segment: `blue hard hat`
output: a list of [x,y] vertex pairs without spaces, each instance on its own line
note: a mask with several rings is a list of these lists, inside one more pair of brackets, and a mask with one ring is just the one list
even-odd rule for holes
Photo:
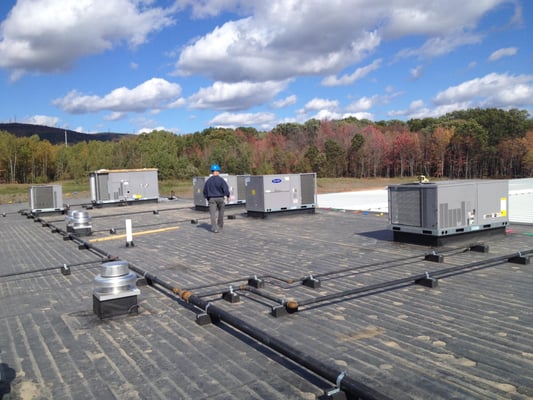
[[212,172],[215,171],[220,171],[220,166],[217,164],[212,164],[211,166],[211,170]]

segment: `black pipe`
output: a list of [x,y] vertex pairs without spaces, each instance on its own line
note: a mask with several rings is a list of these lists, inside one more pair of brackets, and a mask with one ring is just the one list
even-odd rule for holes
[[[322,296],[317,297],[299,302],[294,300],[288,301],[283,297],[268,293],[248,285],[240,285],[233,287],[237,291],[247,291],[272,301],[278,304],[285,305],[289,311],[296,311],[299,307],[332,300],[353,295],[400,286],[407,284],[413,284],[418,280],[429,276],[433,278],[440,278],[458,271],[474,268],[480,266],[488,267],[505,263],[510,258],[517,254],[507,255],[487,260],[483,260],[468,264],[450,267],[444,269],[416,275],[357,288]],[[197,295],[199,297],[207,297],[222,294],[227,290],[212,290],[214,291],[202,293]],[[378,263],[356,268],[343,269],[346,273],[351,270],[354,274],[356,269],[378,265]],[[185,290],[190,291],[201,288],[212,287],[216,285],[206,285],[194,289],[190,288]],[[394,265],[371,270],[372,272],[380,269],[396,267],[402,264]],[[226,283],[235,283],[235,281],[229,281]],[[346,277],[350,275],[347,274],[340,277]],[[521,255],[528,254],[522,251]],[[327,273],[320,276],[327,276]],[[294,285],[287,288],[295,287]]]
[[[313,274],[313,277],[318,278],[324,277],[326,276],[340,274],[346,272],[350,272],[356,270],[377,266],[382,266],[384,262],[378,262],[374,263],[353,267],[349,267],[337,270],[329,271],[324,273],[318,274]],[[421,257],[425,257],[428,253],[394,259],[387,261],[388,264],[393,264],[389,268],[405,265],[403,264],[395,264],[396,263],[404,263],[410,260],[417,259]],[[463,253],[469,251],[473,245],[466,247],[462,247],[454,248],[439,252],[439,254],[446,255],[453,255]],[[300,280],[306,279],[306,277]],[[371,272],[375,270],[369,271]]]
[[[440,278],[455,272],[479,266],[490,266],[505,263],[510,259],[517,256],[523,256],[532,254],[533,250],[527,250],[527,251],[515,253],[486,260],[479,261],[468,264],[446,268],[441,270],[432,271],[431,275],[425,274],[420,274],[408,277],[367,286],[322,296],[317,297],[299,302],[297,301],[290,301],[286,304],[286,308],[290,311],[295,311],[301,306],[314,304],[339,298],[371,291],[394,287],[410,283],[415,283],[418,279],[422,279],[429,276],[433,278]],[[70,233],[68,233],[52,225],[46,224],[60,233],[81,244],[88,249],[90,249],[110,259],[116,259],[116,257],[89,243]],[[283,303],[283,299],[273,296],[269,296],[258,290],[250,288],[249,291],[279,303]],[[156,283],[169,290],[174,292],[176,288],[156,278]],[[183,292],[190,293],[190,290],[185,290],[179,289]],[[39,221],[46,222],[39,217]]]
[[[334,383],[345,373],[336,367],[332,367],[317,359],[260,330],[243,320],[231,314],[211,303],[202,299],[191,292],[182,290],[163,281],[156,276],[149,273],[134,265],[130,264],[130,269],[142,276],[150,283],[159,285],[179,296],[185,301],[203,310],[209,315],[215,319],[224,322],[290,359],[318,375]],[[339,388],[352,398],[364,400],[391,400],[390,398],[363,384],[345,375],[339,382]]]
[[23,275],[36,273],[49,271],[64,268],[64,266],[72,267],[75,266],[80,266],[99,263],[106,260],[103,258],[100,260],[82,262],[71,264],[63,264],[65,265],[59,267],[57,266],[50,267],[39,269],[32,270],[28,271],[23,271],[1,275],[0,274],[0,278],[3,278]]
[[244,285],[240,287],[237,289],[250,292],[270,300],[275,302],[278,304],[284,304],[285,300],[284,299],[277,296],[266,293],[265,292],[248,285],[244,286]]
[[[194,294],[190,291],[180,289],[166,282],[134,265],[129,262],[129,268],[147,280],[148,284],[152,285],[156,284],[181,297],[181,299],[205,311],[206,314],[235,328],[261,343],[265,345],[320,376],[334,383],[351,398],[362,400],[393,400],[385,395],[345,375],[345,372],[329,365],[260,330],[243,320],[231,314]],[[357,293],[357,291],[378,289],[386,285],[408,283],[428,276],[423,274],[411,277],[351,290],[332,295],[322,296],[306,302],[301,302],[302,305]],[[526,255],[533,251],[517,253],[507,256],[444,269],[432,273],[431,278],[452,273],[459,270],[482,265],[486,266],[492,262],[496,265],[506,262],[513,257]],[[67,234],[71,239],[82,242],[86,248],[90,248],[108,257],[112,257],[107,253],[71,234]]]
[[293,309],[298,309],[298,307],[331,300],[343,297],[381,289],[390,288],[411,283],[415,283],[417,280],[429,277],[432,278],[441,278],[449,275],[455,272],[482,266],[488,267],[505,263],[510,259],[514,257],[527,255],[533,253],[533,250],[526,251],[479,261],[463,265],[456,266],[434,271],[430,273],[420,274],[385,282],[375,284],[367,286],[321,296],[299,302],[293,301],[288,303],[288,308]]
[[116,260],[117,257],[97,247],[75,235],[53,225],[48,222],[40,217],[38,217],[34,220],[37,222],[41,222],[44,225],[52,229],[52,231],[56,232],[63,236],[64,238],[69,239],[73,241],[87,249],[91,250],[110,260]]

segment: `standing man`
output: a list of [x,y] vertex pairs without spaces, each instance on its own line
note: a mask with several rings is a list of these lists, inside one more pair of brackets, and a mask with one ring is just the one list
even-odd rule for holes
[[[211,228],[212,232],[217,233],[223,229],[223,225],[225,202],[225,197],[229,202],[230,198],[229,186],[223,178],[219,176],[220,172],[220,166],[217,164],[213,164],[211,168],[212,177],[208,178],[204,185],[203,192],[204,197],[207,199],[209,207],[211,223]],[[218,219],[217,216],[217,210],[218,212]]]

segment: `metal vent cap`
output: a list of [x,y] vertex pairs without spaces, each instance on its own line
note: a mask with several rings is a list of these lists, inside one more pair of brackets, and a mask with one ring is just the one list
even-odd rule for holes
[[129,270],[128,262],[124,261],[112,261],[101,264],[101,273],[96,276],[94,280],[94,288],[93,292],[95,295],[102,294],[117,294],[131,291],[136,289],[137,274]]

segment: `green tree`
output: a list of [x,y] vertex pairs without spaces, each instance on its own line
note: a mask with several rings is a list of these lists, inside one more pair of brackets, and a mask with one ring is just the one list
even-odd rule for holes
[[357,176],[358,172],[358,167],[360,160],[361,154],[365,141],[365,139],[363,135],[357,132],[352,138],[350,147],[347,154],[348,160],[348,171],[350,176]]
[[318,176],[322,176],[325,174],[324,167],[327,161],[325,155],[321,153],[317,146],[311,144],[308,148],[305,154],[304,158],[309,166],[311,171],[316,172]]
[[346,152],[343,147],[333,140],[327,139],[325,143],[325,151],[324,149],[327,164],[326,171],[326,176],[331,177],[339,177],[343,176],[345,169]]
[[6,171],[7,179],[8,183],[17,183],[17,174],[19,165],[20,151],[20,145],[18,139],[13,135],[7,132],[3,131],[0,134],[0,157],[2,157],[2,162],[4,166],[4,170]]
[[485,159],[487,148],[488,138],[488,134],[486,130],[474,120],[452,120],[444,126],[454,129],[454,135],[450,140],[452,163],[452,177],[457,178],[465,178],[467,179],[479,177],[484,175]]
[[138,148],[140,155],[140,168],[157,168],[159,172],[159,176],[163,179],[169,179],[177,176],[177,168],[178,164],[177,160],[179,151],[177,138],[173,133],[165,131],[153,131],[149,133],[140,134],[138,140]]

